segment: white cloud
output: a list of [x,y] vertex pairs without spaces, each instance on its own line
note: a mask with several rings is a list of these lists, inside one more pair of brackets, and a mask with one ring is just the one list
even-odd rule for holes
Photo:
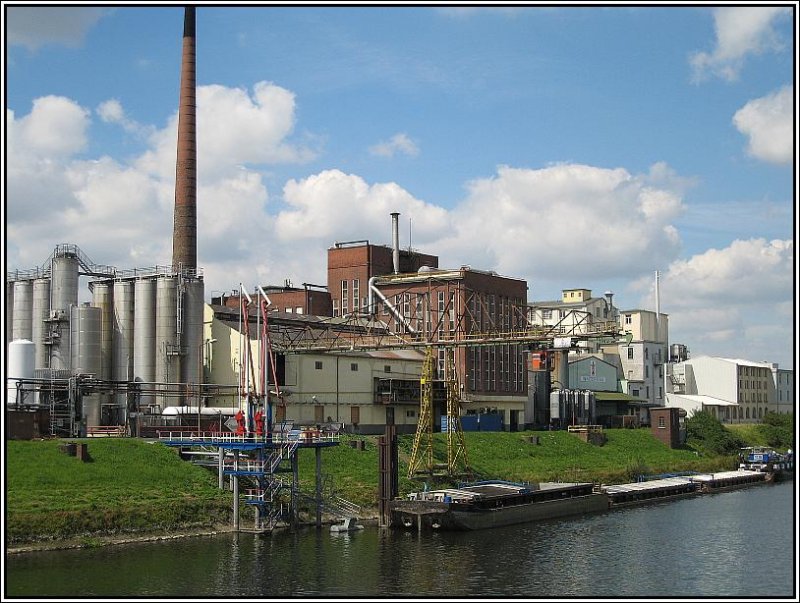
[[[199,86],[197,92],[198,113],[197,117],[198,145],[204,149],[198,168],[200,173],[215,173],[218,168],[244,164],[273,163],[304,163],[316,157],[316,151],[290,143],[287,139],[292,133],[295,123],[295,97],[293,93],[269,82],[261,81],[254,85],[252,95],[242,88],[230,88],[219,85]],[[171,148],[175,148],[171,139]]]
[[711,53],[703,52],[695,52],[690,58],[694,79],[698,81],[705,79],[710,74],[729,81],[737,80],[747,55],[782,49],[782,43],[773,26],[778,19],[791,14],[791,9],[783,7],[756,7],[727,7],[714,9],[714,15],[716,38],[716,47]]
[[83,150],[87,143],[87,129],[90,123],[90,113],[72,100],[59,96],[45,96],[35,100],[30,114],[16,120],[13,113],[7,111],[9,138],[12,144],[18,145],[14,151],[44,159],[59,159],[70,156]]
[[768,95],[749,102],[734,115],[733,122],[739,131],[749,138],[748,153],[755,158],[772,163],[783,164],[791,162],[794,156],[794,87],[790,85]]
[[119,100],[115,99],[110,99],[101,103],[96,110],[97,114],[104,123],[118,124],[127,132],[140,136],[147,136],[152,134],[155,129],[140,124],[128,117]]
[[[788,364],[793,350],[792,314],[794,243],[790,240],[749,239],[733,241],[727,248],[710,249],[693,257],[674,261],[661,276],[660,296],[661,310],[669,315],[671,342],[690,344],[694,355],[733,355],[754,360],[780,361],[783,366]],[[631,285],[633,289],[641,292],[640,307],[654,309],[654,283],[652,277],[644,277]]]
[[46,44],[60,44],[70,47],[76,47],[81,45],[88,31],[104,16],[110,13],[110,9],[89,7],[21,6],[6,7],[5,21],[8,44],[23,46],[33,51]]
[[500,167],[495,177],[473,181],[469,186],[467,199],[452,215],[452,234],[441,243],[449,262],[465,262],[477,267],[493,268],[505,274],[524,276],[530,281],[590,279],[602,273],[608,278],[636,274],[677,257],[680,245],[679,237],[670,222],[684,210],[680,195],[670,188],[657,188],[651,184],[652,176],[633,176],[622,168],[608,169],[576,164],[565,164],[539,169]]
[[397,133],[388,141],[383,141],[369,148],[370,154],[377,156],[392,158],[397,153],[401,153],[413,157],[419,155],[419,147],[404,133]]

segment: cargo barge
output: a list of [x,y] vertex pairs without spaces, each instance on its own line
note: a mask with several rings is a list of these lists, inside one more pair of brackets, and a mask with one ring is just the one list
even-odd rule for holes
[[413,529],[454,530],[472,530],[492,528],[546,519],[604,511],[608,509],[608,500],[605,494],[598,491],[592,483],[553,483],[523,484],[494,480],[489,480],[462,485],[458,488],[434,490],[412,493],[405,499],[390,501],[390,527]]

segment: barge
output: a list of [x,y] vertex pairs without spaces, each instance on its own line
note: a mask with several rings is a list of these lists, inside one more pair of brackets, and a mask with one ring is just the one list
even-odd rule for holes
[[450,530],[472,530],[492,528],[528,522],[608,510],[608,500],[606,495],[596,489],[592,483],[559,483],[545,482],[534,484],[525,484],[493,480],[489,480],[462,485],[458,488],[434,490],[412,493],[407,498],[390,502],[390,527],[415,529]]

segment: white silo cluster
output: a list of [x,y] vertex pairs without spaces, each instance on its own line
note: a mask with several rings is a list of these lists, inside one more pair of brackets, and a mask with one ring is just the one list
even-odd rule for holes
[[[140,383],[139,407],[180,405],[186,402],[170,398],[186,392],[179,384],[200,383],[203,333],[204,284],[200,273],[175,272],[170,266],[122,271],[106,266],[93,266],[75,245],[58,245],[44,268],[8,273],[6,282],[7,344],[9,354],[8,405],[33,405],[46,402],[35,394],[20,396],[20,381],[59,379],[80,376],[93,382],[81,399],[87,425],[100,425],[102,405],[112,407],[111,422],[125,421],[129,399],[130,383]],[[89,284],[92,302],[78,303],[79,278],[81,274],[95,278]]]

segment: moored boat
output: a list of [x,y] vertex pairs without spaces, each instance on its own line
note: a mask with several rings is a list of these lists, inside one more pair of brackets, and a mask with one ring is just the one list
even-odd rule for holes
[[747,447],[742,449],[745,453],[740,454],[739,470],[761,472],[766,474],[766,481],[779,481],[793,475],[794,471],[794,457],[793,452],[790,448],[785,454],[779,453],[772,449],[763,447]]
[[574,515],[608,510],[608,498],[590,483],[561,483],[545,482],[533,484],[524,484],[494,480],[488,480],[462,485],[458,488],[442,489],[411,493],[406,499],[390,501],[391,526],[401,528],[451,530],[469,530],[484,529]]

